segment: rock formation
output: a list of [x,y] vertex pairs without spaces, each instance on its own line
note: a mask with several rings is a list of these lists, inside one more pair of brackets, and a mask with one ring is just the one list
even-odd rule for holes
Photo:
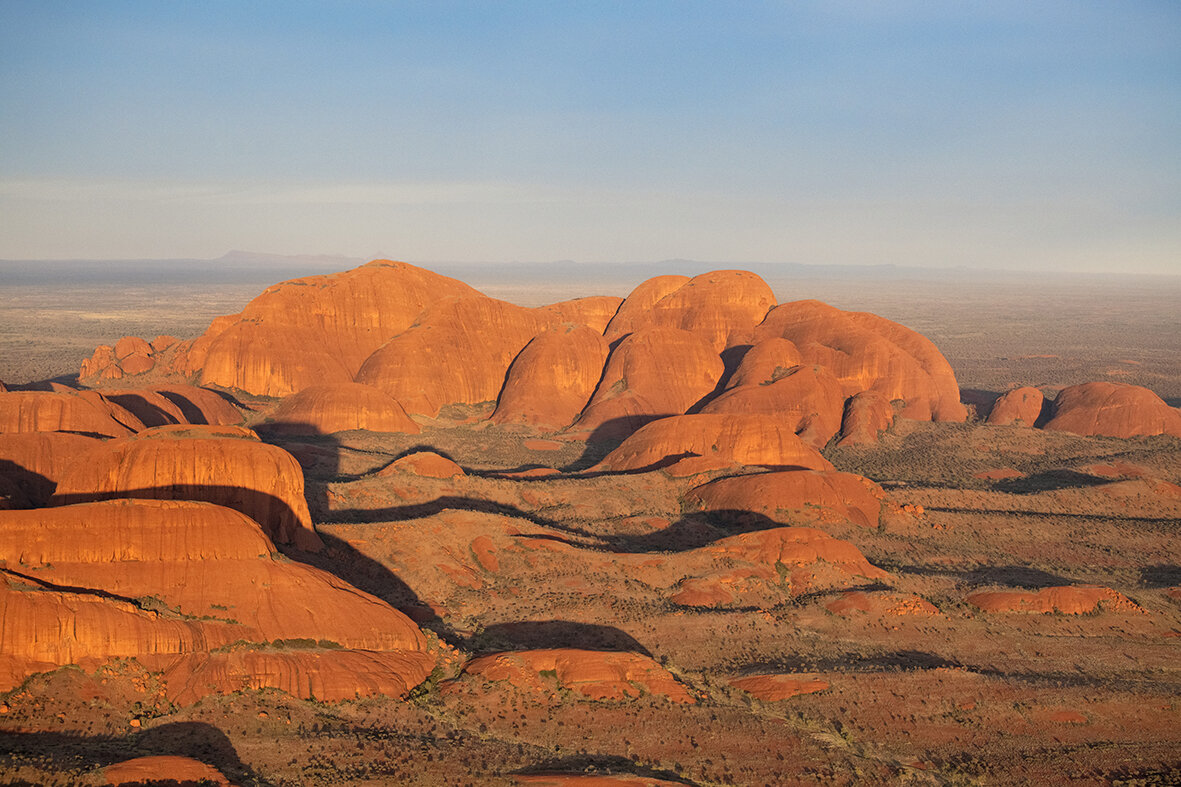
[[366,359],[389,339],[408,330],[425,307],[443,298],[478,295],[475,290],[460,282],[398,261],[376,260],[348,272],[291,280],[270,288],[250,302],[240,314],[216,319],[203,336],[186,348],[177,370],[185,374],[199,374],[201,382],[268,396],[286,396],[316,384],[351,382]]
[[431,451],[422,451],[409,454],[396,460],[379,472],[378,476],[387,476],[397,473],[407,473],[421,477],[436,478],[449,478],[465,475],[463,469],[453,461],[441,455]]
[[589,404],[570,429],[600,438],[624,436],[655,419],[682,414],[714,390],[724,370],[722,359],[705,339],[691,332],[671,327],[650,327],[637,330],[623,338],[612,352]]
[[[793,367],[767,381],[734,385],[701,409],[701,413],[761,413],[775,416],[807,442],[817,448],[823,448],[841,427],[845,399],[840,383],[826,367],[809,365]],[[740,364],[739,374],[744,370]]]
[[97,438],[64,432],[25,432],[0,434],[0,476],[9,479],[21,490],[27,504],[31,506],[43,506],[47,504],[58,482],[75,460],[101,443]]
[[414,326],[387,342],[366,359],[355,380],[383,390],[401,403],[408,413],[435,417],[444,405],[481,403],[497,400],[511,362],[535,336],[552,325],[555,318],[550,314],[478,295],[439,301],[424,311]]
[[769,286],[757,275],[744,271],[724,270],[702,274],[686,281],[683,277],[661,276],[642,284],[624,301],[605,334],[610,341],[645,327],[665,327],[686,330],[703,338],[717,354],[731,345],[731,335],[745,336],[760,322],[775,303],[774,295]]
[[643,693],[663,696],[675,702],[691,703],[695,702],[683,685],[650,657],[631,652],[597,651],[561,648],[497,653],[475,658],[464,667],[464,674],[495,681],[507,681],[519,689],[544,690],[543,673],[552,673],[559,686],[596,700],[617,700],[639,696]]
[[710,511],[748,512],[761,514],[777,522],[805,521],[809,522],[848,521],[866,527],[877,527],[885,495],[878,485],[859,475],[834,471],[792,470],[720,478],[693,489],[686,496],[687,505]]
[[1033,427],[1040,418],[1045,397],[1038,389],[1031,387],[1019,387],[1005,393],[996,400],[987,418],[987,423],[995,425],[1012,425]]
[[788,375],[792,369],[804,363],[802,356],[793,343],[780,337],[773,337],[754,344],[743,354],[734,372],[727,382],[726,391],[740,386],[768,385]]
[[1063,389],[1054,400],[1050,419],[1044,426],[1045,430],[1070,432],[1082,435],[1097,435],[1123,438],[1163,434],[1181,438],[1181,411],[1170,406],[1149,389],[1128,384],[1107,382],[1090,382]]
[[196,386],[184,384],[172,384],[165,386],[157,387],[152,390],[174,404],[181,412],[184,417],[183,423],[217,425],[234,425],[243,423],[243,415],[229,401],[216,391]]
[[376,432],[389,432],[417,434],[421,431],[419,426],[409,418],[400,404],[386,393],[371,386],[355,383],[335,383],[309,387],[283,400],[270,414],[264,427],[267,431],[286,434],[325,434],[360,429]]
[[60,504],[119,498],[202,500],[232,507],[255,520],[274,541],[312,551],[323,546],[312,525],[304,495],[303,475],[297,461],[285,450],[260,442],[252,431],[239,427],[174,425],[151,428],[141,433],[94,447],[65,471],[53,499]]
[[[152,669],[164,669],[171,699],[185,705],[209,693],[266,687],[280,688],[303,698],[338,699],[380,692],[400,697],[424,678],[433,664],[421,632],[402,613],[323,571],[282,557],[253,521],[236,511],[206,503],[151,500],[115,500],[40,510],[0,512],[0,562],[7,567],[9,582],[34,583],[6,596],[0,627],[0,664],[11,685],[30,673],[66,664],[99,662],[116,657],[136,658]],[[254,652],[259,645],[297,642],[296,653]],[[232,642],[244,643],[231,650],[210,653]],[[154,599],[152,610],[134,599]],[[69,636],[50,635],[61,624]],[[69,594],[42,588],[71,588]]]
[[598,331],[584,325],[572,325],[567,323],[550,329],[533,338],[512,362],[491,421],[501,424],[523,424],[556,431],[570,425],[587,405],[603,372],[608,353],[608,344]]
[[1099,607],[1122,612],[1140,612],[1140,608],[1123,595],[1109,588],[1093,586],[1060,586],[1043,588],[1037,591],[1007,590],[978,592],[967,597],[967,602],[987,612],[1018,612],[1044,614],[1055,612],[1063,614],[1086,614],[1096,611]]
[[959,400],[959,389],[950,366],[932,342],[911,330],[873,314],[843,311],[816,301],[799,301],[777,305],[754,331],[755,342],[778,337],[789,339],[798,349],[805,363],[826,366],[841,382],[846,397],[868,390],[878,391],[889,399],[902,401],[901,415],[917,420],[964,421],[967,412]]
[[586,325],[601,336],[623,302],[622,298],[611,296],[591,296],[559,302],[542,307],[540,311],[553,315],[556,324],[569,323],[575,325]]
[[688,466],[712,469],[734,465],[754,465],[767,467],[833,470],[832,465],[812,447],[804,443],[792,430],[773,416],[762,414],[696,414],[664,418],[644,426],[603,459],[597,469],[615,472],[653,469],[691,459]]
[[214,785],[214,787],[229,787],[230,783],[220,771],[198,760],[189,757],[169,755],[156,755],[135,758],[107,766],[102,771],[103,783],[112,787],[135,786],[158,783],[173,785],[178,784],[191,784]]
[[116,420],[115,413],[97,394],[92,400],[76,394],[33,391],[0,392],[0,433],[62,431],[108,437],[120,437],[130,434],[133,430]]
[[882,432],[886,431],[894,422],[894,407],[885,395],[877,391],[863,391],[846,400],[841,428],[837,442],[837,446],[866,445],[878,442]]
[[813,674],[793,674],[775,673],[771,674],[756,674],[734,679],[730,684],[766,702],[781,701],[796,696],[825,690],[829,688],[829,682]]

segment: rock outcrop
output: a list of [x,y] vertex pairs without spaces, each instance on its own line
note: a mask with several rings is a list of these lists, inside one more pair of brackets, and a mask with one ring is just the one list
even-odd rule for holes
[[1123,438],[1164,434],[1181,438],[1181,411],[1168,405],[1158,396],[1147,388],[1126,384],[1100,381],[1086,383],[1063,389],[1054,400],[1050,419],[1044,426],[1045,430],[1070,432],[1075,434],[1106,436]]
[[781,701],[796,696],[825,690],[829,688],[829,682],[814,674],[773,673],[751,675],[731,680],[731,685],[767,702]]
[[233,508],[252,518],[272,540],[307,550],[318,550],[322,545],[313,528],[304,495],[304,479],[298,462],[285,450],[260,442],[254,433],[241,427],[176,425],[153,428],[132,436],[95,446],[63,472],[53,501],[63,504],[118,498],[201,500]]
[[89,398],[77,394],[34,391],[13,391],[0,394],[0,433],[63,431],[105,437],[121,437],[135,431],[117,420],[115,410],[96,394]]
[[214,787],[229,787],[230,783],[220,771],[198,760],[189,757],[170,755],[155,755],[135,758],[107,766],[102,771],[103,783],[112,787],[136,787],[158,783],[167,785],[188,784],[215,785]]
[[616,700],[639,696],[644,693],[666,697],[675,702],[690,703],[695,702],[684,686],[650,657],[636,653],[617,651],[600,651],[561,648],[495,653],[473,659],[464,668],[464,674],[495,681],[506,681],[520,689],[544,690],[545,686],[543,673],[551,673],[558,686],[597,700],[605,699]]
[[877,443],[882,433],[892,425],[894,420],[894,409],[889,399],[883,394],[877,391],[863,391],[846,400],[841,427],[837,442],[837,446],[866,445]]
[[385,342],[410,328],[426,306],[448,297],[479,295],[475,290],[460,282],[398,261],[376,260],[349,272],[296,279],[273,286],[251,301],[240,314],[216,319],[204,335],[184,349],[176,371],[199,375],[202,383],[269,396],[286,396],[316,384],[351,382],[365,360]]
[[[129,657],[166,670],[171,695],[191,700],[206,693],[272,686],[299,694],[302,686],[337,686],[331,696],[370,691],[400,695],[425,677],[433,660],[417,627],[389,605],[316,568],[283,558],[251,519],[229,508],[189,501],[115,500],[39,510],[0,512],[0,561],[12,575],[26,576],[38,587],[72,589],[73,594],[31,593],[28,614],[45,614],[0,644],[0,653],[28,671],[91,659]],[[303,653],[289,664],[280,656],[209,652],[237,640],[255,644],[295,642],[304,649],[330,646],[326,652]],[[80,622],[60,644],[42,643],[50,615],[84,608]],[[5,608],[4,632],[27,625],[18,608]],[[379,659],[347,654],[354,650],[378,651]],[[151,611],[135,599],[155,599]],[[360,670],[349,685],[350,664]],[[358,665],[378,664],[367,674]],[[79,598],[91,606],[77,607]],[[171,656],[163,662],[151,656]]]
[[491,402],[498,398],[511,362],[531,340],[554,323],[555,317],[551,314],[478,295],[441,301],[432,305],[421,314],[414,326],[387,342],[368,357],[356,375],[356,380],[383,390],[402,404],[407,413],[435,417],[444,405]]
[[858,475],[833,471],[796,470],[723,477],[693,489],[685,496],[688,505],[708,511],[747,512],[760,514],[778,522],[803,521],[807,522],[848,521],[864,527],[878,527],[885,494],[881,488],[870,480]]
[[590,296],[560,302],[541,307],[540,311],[553,315],[556,324],[569,323],[573,325],[585,325],[601,336],[623,302],[622,298],[611,296]]
[[1057,612],[1063,614],[1087,614],[1102,608],[1122,612],[1141,612],[1140,608],[1125,596],[1109,588],[1093,586],[1060,586],[1044,588],[1036,591],[1008,590],[978,592],[966,598],[969,603],[987,612],[1013,612],[1043,614]]
[[533,338],[512,362],[491,421],[501,424],[523,424],[543,429],[556,430],[569,426],[587,405],[602,374],[609,350],[606,340],[591,327],[566,323],[550,329]]
[[1002,394],[993,405],[986,422],[993,425],[1013,425],[1030,427],[1034,426],[1041,416],[1044,402],[1044,397],[1040,390],[1032,387],[1019,387]]
[[622,437],[656,419],[684,413],[714,390],[724,370],[722,359],[706,340],[689,331],[670,327],[640,328],[622,339],[611,353],[591,400],[571,430],[591,434],[598,438]]
[[384,392],[370,386],[357,383],[335,383],[309,387],[283,400],[268,416],[267,423],[260,427],[272,432],[287,434],[328,434],[344,431],[362,429],[375,432],[418,434],[421,430],[397,401]]
[[769,286],[758,276],[747,271],[723,270],[702,274],[686,281],[684,277],[662,276],[643,283],[626,299],[606,330],[607,339],[612,340],[647,327],[665,327],[686,330],[704,339],[717,354],[732,344],[731,335],[744,337],[764,318],[775,303],[774,295]]
[[26,432],[0,434],[0,476],[8,479],[21,490],[28,506],[43,506],[47,504],[60,479],[76,459],[101,443],[99,439],[83,435],[64,432]]
[[799,301],[777,305],[754,331],[755,342],[773,338],[787,338],[797,347],[805,363],[826,366],[841,382],[846,397],[870,390],[881,392],[888,400],[901,400],[901,415],[917,420],[964,421],[967,411],[960,402],[959,389],[950,366],[932,342],[910,329],[869,313],[843,311],[817,301]]
[[832,465],[813,447],[805,443],[787,426],[773,416],[762,414],[693,414],[660,419],[642,427],[603,459],[596,469],[616,472],[655,469],[675,464],[684,465],[684,469],[716,469],[733,465],[752,465],[768,467],[832,470]]
[[825,366],[794,366],[780,374],[773,373],[771,380],[734,385],[701,409],[701,413],[761,413],[775,416],[807,442],[817,448],[823,448],[841,427],[845,399],[840,382]]

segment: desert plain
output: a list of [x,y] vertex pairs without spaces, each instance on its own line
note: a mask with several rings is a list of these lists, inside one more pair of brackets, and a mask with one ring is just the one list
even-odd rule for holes
[[421,784],[425,785],[1170,784],[1181,781],[1181,410],[1181,284],[1173,277],[1082,278],[772,267],[720,271],[694,263],[590,271],[569,267],[439,270],[380,260],[337,272],[253,270],[249,276],[143,279],[137,270],[69,282],[14,277],[0,288],[0,573],[0,773],[5,783]]

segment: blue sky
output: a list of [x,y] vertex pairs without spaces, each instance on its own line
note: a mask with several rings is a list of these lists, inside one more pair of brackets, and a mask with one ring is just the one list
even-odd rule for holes
[[708,260],[1181,273],[1181,2],[1156,2],[504,2],[220,2],[0,0],[0,258],[212,257],[234,248],[292,254],[384,255],[414,261],[638,261],[681,257]]

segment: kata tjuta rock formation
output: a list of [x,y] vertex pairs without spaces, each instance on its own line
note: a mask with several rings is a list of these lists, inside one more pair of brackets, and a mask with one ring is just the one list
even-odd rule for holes
[[522,424],[554,430],[569,426],[585,408],[599,380],[609,353],[609,345],[600,332],[589,325],[564,323],[535,336],[514,359],[510,367],[491,420],[501,424]]
[[55,503],[64,504],[119,498],[204,500],[233,508],[252,518],[272,540],[307,550],[318,550],[323,546],[313,527],[304,494],[304,478],[297,460],[281,448],[260,442],[255,433],[242,427],[218,426],[172,425],[152,428],[130,436],[94,446],[70,465],[60,478],[54,498]]
[[285,399],[271,413],[263,426],[267,431],[291,434],[328,434],[343,431],[362,429],[375,432],[420,433],[420,428],[406,413],[399,403],[387,394],[371,386],[355,383],[336,383],[309,387]]
[[91,358],[83,361],[79,375],[80,379],[113,380],[129,376],[141,375],[151,371],[156,367],[160,354],[177,344],[179,340],[174,336],[160,335],[150,342],[138,337],[131,336],[120,338],[114,346],[104,345],[97,347]]
[[768,414],[697,414],[671,417],[653,421],[626,439],[597,465],[597,469],[616,472],[666,468],[675,474],[688,474],[738,465],[750,465],[777,468],[797,468],[832,471],[832,466],[816,449],[802,441],[789,426]]
[[[148,669],[163,670],[171,698],[188,703],[206,694],[272,686],[299,696],[343,699],[377,692],[399,696],[422,680],[433,666],[423,635],[411,621],[389,605],[316,568],[283,558],[255,522],[237,511],[207,503],[165,500],[111,500],[46,509],[0,512],[0,564],[5,565],[0,633],[0,673],[9,688],[25,675],[62,665],[100,663],[110,658],[138,658]],[[270,642],[299,640],[303,645],[295,653],[254,652]],[[156,598],[154,608],[134,600]],[[229,651],[218,649],[241,642]]]
[[123,437],[143,426],[137,421],[130,427],[121,422],[117,416],[123,416],[124,421],[133,420],[127,412],[113,406],[94,391],[89,397],[78,394],[34,391],[12,391],[0,393],[0,433],[31,432],[70,432],[102,437]]
[[685,496],[689,505],[703,510],[741,512],[761,514],[777,522],[800,520],[808,522],[847,521],[866,527],[878,527],[886,495],[880,487],[868,479],[858,475],[833,471],[795,470],[723,477],[693,489]]
[[357,381],[383,390],[397,400],[409,413],[435,416],[443,406],[450,404],[472,404],[496,400],[503,385],[506,373],[514,358],[536,335],[554,324],[554,315],[478,295],[436,302],[420,315],[414,326],[389,341],[365,360],[356,377]]
[[1003,394],[997,399],[988,415],[987,422],[994,425],[1014,425],[1030,427],[1035,426],[1041,415],[1045,400],[1041,391],[1036,388],[1026,386],[1013,389]]
[[[294,280],[268,289],[238,314],[215,319],[203,337],[153,351],[161,360],[153,373],[264,396],[287,397],[315,386],[361,383],[386,393],[409,415],[435,418],[448,405],[497,405],[492,421],[595,438],[620,438],[655,419],[690,413],[767,413],[781,417],[810,444],[822,447],[839,434],[842,444],[873,442],[896,414],[913,419],[963,420],[966,416],[950,366],[932,343],[911,330],[871,314],[847,312],[810,300],[776,305],[771,289],[757,275],[742,271],[717,271],[695,277],[659,276],[642,283],[626,298],[588,297],[530,309],[486,297],[466,285],[407,264],[379,260],[345,273]],[[124,340],[109,355],[146,353],[147,342]],[[172,419],[157,402],[154,411],[131,407],[153,425]],[[90,359],[83,373],[101,377],[99,361]],[[350,417],[326,427],[335,430],[354,424]]]
[[178,349],[176,371],[199,376],[200,382],[262,395],[285,396],[316,384],[351,382],[365,360],[387,340],[408,330],[425,307],[443,298],[479,295],[475,290],[460,282],[404,263],[379,260],[343,273],[297,279],[273,286],[251,301],[240,314],[217,319],[202,337]]
[[1128,384],[1107,382],[1091,382],[1062,389],[1054,400],[1050,418],[1043,428],[1052,431],[1063,431],[1083,435],[1096,435],[1122,438],[1165,434],[1181,438],[1181,411],[1170,406],[1149,389]]
[[640,329],[622,339],[611,354],[592,398],[572,429],[598,436],[623,436],[656,419],[682,414],[713,391],[724,370],[722,359],[704,337],[675,327],[650,327]]

